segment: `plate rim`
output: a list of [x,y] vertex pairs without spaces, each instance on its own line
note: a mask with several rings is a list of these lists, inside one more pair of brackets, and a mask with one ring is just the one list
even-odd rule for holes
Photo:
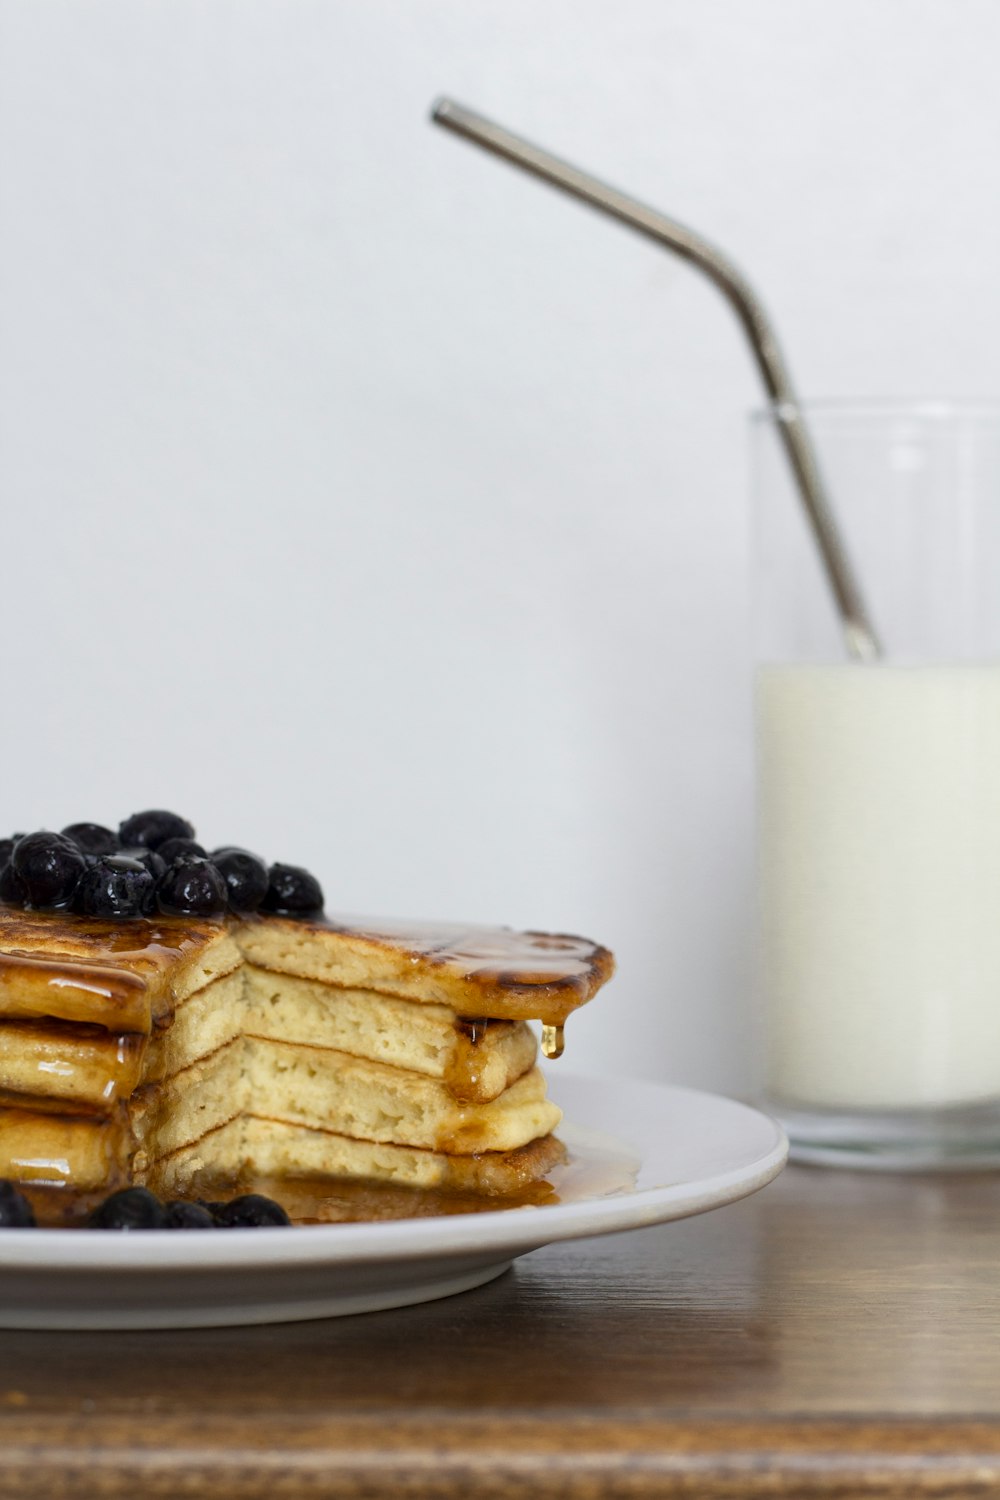
[[303,1226],[291,1237],[287,1228],[259,1228],[250,1233],[212,1236],[152,1230],[129,1236],[110,1230],[86,1230],[87,1258],[79,1258],[72,1250],[81,1243],[75,1233],[43,1229],[0,1229],[0,1272],[69,1273],[87,1277],[127,1271],[136,1275],[191,1272],[276,1271],[333,1264],[386,1264],[445,1258],[482,1250],[512,1255],[560,1241],[594,1237],[688,1217],[733,1203],[769,1184],[788,1161],[788,1139],[779,1121],[750,1104],[712,1092],[640,1078],[574,1073],[563,1076],[585,1086],[652,1093],[744,1113],[749,1124],[770,1129],[770,1145],[749,1161],[707,1177],[560,1204],[403,1220]]

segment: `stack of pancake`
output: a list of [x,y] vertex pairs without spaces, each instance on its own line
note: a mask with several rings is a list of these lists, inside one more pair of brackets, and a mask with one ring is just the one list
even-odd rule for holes
[[217,922],[186,917],[112,921],[0,907],[0,1177],[93,1194],[138,1181],[167,1196],[198,1195],[219,1183],[261,1178],[313,1177],[464,1194],[507,1195],[544,1176],[563,1154],[553,1134],[561,1113],[548,1099],[529,1020],[540,1020],[552,1055],[567,1014],[590,998],[613,971],[610,953],[585,939],[499,929],[263,916]]

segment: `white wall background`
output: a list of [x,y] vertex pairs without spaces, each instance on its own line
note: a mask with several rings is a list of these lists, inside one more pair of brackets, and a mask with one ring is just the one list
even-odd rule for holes
[[1000,392],[1000,208],[998,198],[1000,7],[991,0],[101,0],[0,0],[0,471],[4,708],[1,826],[19,829],[167,804],[191,816],[210,843],[236,840],[317,869],[337,910],[471,917],[587,931],[617,948],[621,976],[570,1032],[571,1063],[734,1090],[747,1087],[751,826],[745,411],[759,394],[731,315],[696,273],[425,123],[432,97],[446,91],[708,233],[743,262],[773,308],[803,395]]

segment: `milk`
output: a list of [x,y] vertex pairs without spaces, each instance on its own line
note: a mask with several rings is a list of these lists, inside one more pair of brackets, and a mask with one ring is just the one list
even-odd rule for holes
[[768,1092],[773,1099],[794,1105],[862,1110],[948,1107],[1000,1099],[1000,665],[925,667],[845,665],[760,668],[756,689],[762,998],[768,1049]]

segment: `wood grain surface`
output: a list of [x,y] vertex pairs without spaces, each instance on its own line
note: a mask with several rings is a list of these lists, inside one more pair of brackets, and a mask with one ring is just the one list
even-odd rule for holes
[[0,1333],[0,1497],[224,1497],[228,1500],[298,1497],[562,1497],[969,1496],[1000,1495],[1000,1176],[896,1177],[789,1169],[771,1188],[742,1204],[680,1224],[539,1251],[489,1287],[425,1307],[308,1324],[204,1332],[100,1334]]

